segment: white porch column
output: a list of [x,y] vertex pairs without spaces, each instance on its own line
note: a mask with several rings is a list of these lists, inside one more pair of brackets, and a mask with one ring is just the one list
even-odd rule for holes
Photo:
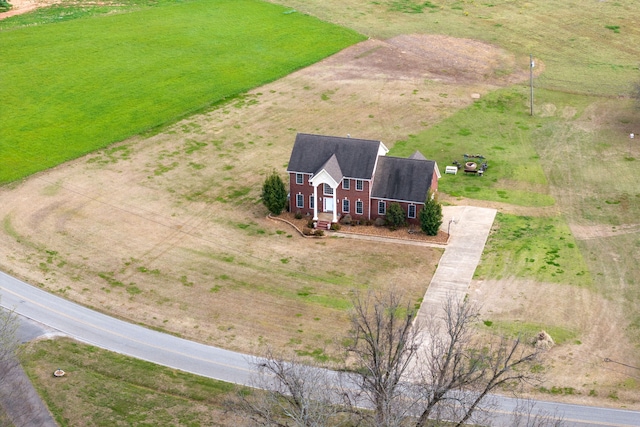
[[314,196],[313,194],[314,200],[314,207],[313,220],[316,221],[318,220],[318,203],[317,190],[317,186],[318,185],[314,184]]
[[332,211],[333,217],[332,222],[335,223],[337,222],[338,199],[337,191],[337,187],[333,188],[333,196],[334,200],[333,207],[333,213]]

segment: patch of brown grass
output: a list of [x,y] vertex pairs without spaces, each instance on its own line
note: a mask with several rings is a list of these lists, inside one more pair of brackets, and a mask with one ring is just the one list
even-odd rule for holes
[[[370,40],[213,109],[208,113],[192,117],[148,138],[139,137],[122,143],[124,151],[101,151],[0,190],[0,215],[6,232],[1,235],[0,265],[36,285],[111,314],[222,347],[251,352],[264,343],[307,351],[328,351],[334,338],[345,329],[351,288],[402,288],[410,301],[417,301],[423,296],[442,250],[391,243],[380,244],[349,239],[304,240],[284,226],[268,221],[258,199],[263,178],[274,169],[283,173],[297,131],[382,139],[389,145],[471,103],[470,93],[489,91],[484,80],[452,85],[444,81],[426,80],[424,74],[414,72],[438,51],[401,53],[407,38],[390,43]],[[394,69],[384,68],[401,55],[404,66]]]

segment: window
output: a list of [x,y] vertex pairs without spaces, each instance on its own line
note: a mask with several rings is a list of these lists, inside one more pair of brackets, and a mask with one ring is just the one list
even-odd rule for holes
[[416,205],[412,204],[411,203],[408,207],[408,218],[416,218]]
[[302,194],[300,193],[296,195],[296,207],[299,208],[304,208],[304,198]]
[[356,214],[362,215],[363,213],[363,202],[359,200],[356,203]]
[[342,212],[345,213],[349,213],[350,209],[350,203],[348,199],[344,199],[343,201]]
[[301,185],[303,184],[304,180],[304,175],[301,173],[296,173],[296,184]]
[[325,195],[333,195],[333,189],[330,185],[325,183],[324,186],[324,190],[323,190]]
[[342,188],[346,190],[349,190],[350,188],[350,179],[346,178],[344,178],[342,182]]
[[382,201],[379,201],[378,204],[378,214],[381,215],[385,215],[386,213],[386,202]]
[[314,203],[315,205],[314,197],[315,196],[311,195],[309,197],[309,207],[310,209],[314,209]]
[[363,180],[356,180],[356,190],[359,191],[363,191],[364,184],[363,186]]

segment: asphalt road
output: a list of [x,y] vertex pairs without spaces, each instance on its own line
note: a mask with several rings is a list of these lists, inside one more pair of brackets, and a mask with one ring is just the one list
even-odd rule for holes
[[[253,369],[251,356],[224,350],[190,341],[155,331],[108,316],[69,301],[27,284],[0,271],[0,305],[30,319],[80,341],[123,354],[199,375],[238,384],[250,384]],[[568,425],[575,426],[595,426],[640,427],[640,412],[538,401],[535,408],[551,413],[562,414]],[[497,397],[500,409],[495,413],[496,421],[502,418],[501,414],[510,413],[515,406],[515,400],[501,397]],[[26,325],[23,330],[24,336],[39,334],[37,325]]]
[[61,332],[80,341],[116,352],[199,375],[239,384],[247,384],[252,373],[250,356],[205,345],[149,329],[117,319],[79,305],[22,282],[0,271],[0,305],[28,318]]

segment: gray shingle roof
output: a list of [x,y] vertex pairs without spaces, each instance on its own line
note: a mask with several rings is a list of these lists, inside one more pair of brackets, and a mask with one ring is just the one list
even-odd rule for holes
[[287,172],[293,172],[315,174],[320,171],[334,153],[340,169],[344,177],[360,179],[371,179],[376,162],[380,141],[341,137],[316,135],[299,133],[296,138],[289,162]]
[[338,162],[335,153],[329,159],[317,172],[323,169],[338,183],[339,183],[343,180],[344,176]]
[[409,159],[422,160],[427,160],[426,158],[420,151],[416,150],[409,158]]
[[379,159],[372,190],[372,197],[392,200],[407,201],[418,203],[425,203],[427,192],[431,186],[434,169],[435,165],[435,161],[418,159],[381,156]]

